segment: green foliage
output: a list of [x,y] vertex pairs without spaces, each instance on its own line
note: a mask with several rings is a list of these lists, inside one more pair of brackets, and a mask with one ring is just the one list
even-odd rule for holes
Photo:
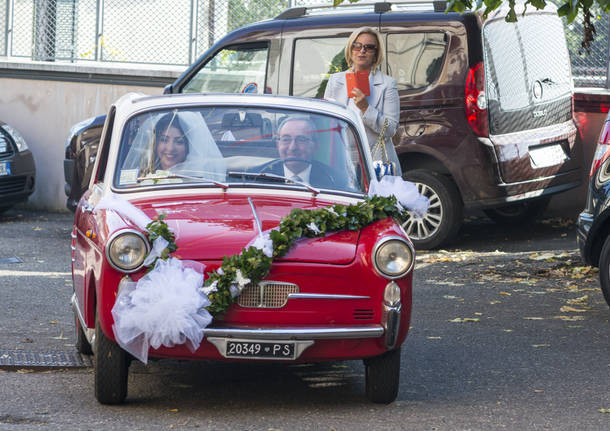
[[[166,214],[161,214],[153,219],[146,227],[149,241],[152,245],[157,238],[161,237],[168,241],[168,246],[163,251],[160,257],[165,260],[168,258],[170,253],[177,250],[177,246],[175,242],[175,235],[169,229],[167,225],[164,221]],[[157,258],[149,267],[150,269],[154,268]]]
[[[303,237],[321,237],[330,232],[349,230],[354,232],[376,221],[388,218],[404,221],[408,215],[398,209],[396,198],[373,196],[353,205],[335,204],[329,207],[310,210],[296,208],[280,221],[279,229],[270,231],[270,236],[273,246],[273,257],[281,257],[287,254],[297,240]],[[271,268],[272,258],[266,256],[262,251],[250,245],[249,249],[243,248],[240,254],[224,257],[220,269],[209,273],[204,286],[215,288],[207,295],[211,302],[207,309],[215,318],[221,316],[234,301],[231,291],[231,286],[237,289],[240,275],[244,283],[254,286],[267,276]],[[167,259],[170,253],[177,249],[174,236],[164,221],[166,215],[161,215],[147,226],[150,242],[161,236],[171,243],[160,258]]]

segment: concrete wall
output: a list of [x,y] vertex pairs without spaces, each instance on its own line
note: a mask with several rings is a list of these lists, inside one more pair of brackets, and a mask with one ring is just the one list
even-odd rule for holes
[[107,113],[110,104],[124,94],[130,92],[139,92],[147,94],[160,94],[166,84],[174,81],[184,69],[154,69],[150,66],[125,68],[64,65],[57,65],[50,63],[22,63],[0,62],[0,119],[18,129],[24,136],[34,156],[37,170],[37,184],[27,206],[44,209],[66,211],[65,203],[63,164],[65,142],[71,126],[87,118]]

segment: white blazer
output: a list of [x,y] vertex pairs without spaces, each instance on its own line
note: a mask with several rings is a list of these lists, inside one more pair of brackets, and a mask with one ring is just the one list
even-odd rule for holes
[[[401,175],[400,164],[392,140],[398,126],[400,110],[399,99],[396,80],[378,70],[377,72],[369,77],[370,84],[370,95],[366,97],[369,105],[365,113],[354,107],[361,117],[365,126],[367,136],[374,160],[379,160],[383,157],[374,149],[385,120],[388,119],[388,125],[384,135],[385,147],[389,160],[396,163],[397,170],[396,174]],[[339,72],[331,75],[325,89],[324,98],[349,106],[349,99],[347,93],[347,88],[345,72]]]

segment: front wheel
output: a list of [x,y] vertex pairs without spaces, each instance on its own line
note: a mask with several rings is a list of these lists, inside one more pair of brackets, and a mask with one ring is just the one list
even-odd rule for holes
[[605,300],[610,307],[610,235],[605,240],[600,256],[599,264],[599,268],[600,286]]
[[394,401],[398,395],[400,372],[400,356],[401,348],[395,349],[378,356],[364,360],[365,370],[365,377],[366,395],[369,400],[375,403],[388,404]]
[[420,220],[411,214],[403,225],[405,231],[417,249],[433,249],[451,241],[458,232],[462,222],[462,215],[463,207],[458,189],[452,181],[447,177],[432,171],[418,169],[405,173],[403,178],[416,184],[418,192],[429,199],[430,204],[425,215]]
[[127,382],[129,362],[128,355],[120,346],[106,337],[102,330],[98,319],[96,318],[95,338],[94,342],[95,348],[94,361],[95,389],[95,395],[98,401],[103,404],[120,404],[125,400],[127,392]]

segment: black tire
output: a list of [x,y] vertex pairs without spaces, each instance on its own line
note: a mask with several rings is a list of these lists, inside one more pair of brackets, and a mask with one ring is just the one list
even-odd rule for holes
[[93,357],[94,361],[95,389],[95,395],[98,401],[103,404],[120,404],[125,400],[127,393],[127,382],[129,364],[128,359],[128,354],[115,343],[106,337],[101,328],[98,320],[96,318],[95,339],[95,353]]
[[529,221],[533,221],[540,216],[541,216],[549,204],[551,196],[504,206],[497,208],[484,210],[484,212],[490,219],[499,224],[510,225],[521,224]]
[[411,215],[402,226],[417,249],[433,249],[450,242],[457,234],[462,223],[463,215],[463,206],[458,189],[451,179],[433,171],[419,170],[407,171],[403,176],[405,180],[415,183],[419,192],[430,199],[430,206],[425,216],[420,220]]
[[394,401],[398,395],[400,375],[400,358],[401,348],[395,349],[378,356],[364,360],[366,395],[371,402],[383,404],[388,404]]
[[92,346],[88,341],[86,337],[83,329],[80,323],[80,320],[75,315],[75,345],[78,352],[82,354],[89,355],[93,354]]
[[610,308],[610,236],[606,238],[604,244],[601,251],[599,262],[599,268],[600,286],[605,300]]

